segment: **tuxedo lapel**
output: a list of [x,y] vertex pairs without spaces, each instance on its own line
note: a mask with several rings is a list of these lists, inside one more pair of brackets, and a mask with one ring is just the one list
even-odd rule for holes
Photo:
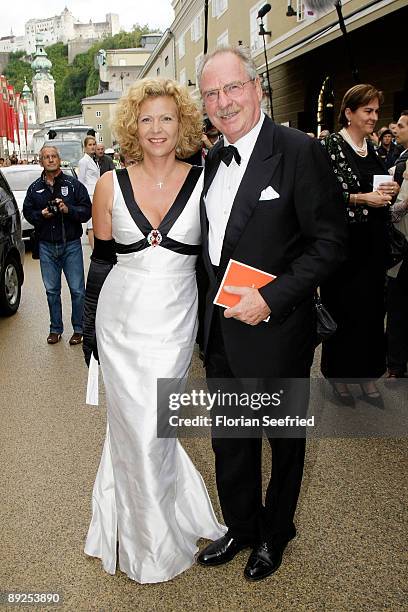
[[231,211],[225,234],[221,256],[220,265],[221,270],[227,265],[232,253],[255,208],[259,203],[259,197],[262,190],[269,185],[281,161],[281,152],[273,153],[275,131],[273,122],[265,116],[264,122],[235,198]]

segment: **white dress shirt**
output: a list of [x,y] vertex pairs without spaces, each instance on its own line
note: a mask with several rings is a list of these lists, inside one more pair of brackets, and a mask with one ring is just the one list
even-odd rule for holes
[[[89,154],[85,153],[83,157],[79,160],[78,167],[78,180],[85,185],[92,203],[96,183],[100,177],[100,169],[96,162]],[[93,222],[92,217],[86,224],[86,229],[89,230],[93,229]],[[84,230],[85,232],[85,224],[83,224]]]
[[[264,114],[262,111],[259,120],[255,126],[249,132],[234,143],[241,157],[241,162],[239,166],[236,162],[234,157],[228,167],[222,160],[206,196],[205,201],[207,216],[209,223],[209,254],[212,265],[219,266],[226,227],[228,222],[234,200],[246,169],[264,120]],[[228,139],[224,136],[224,145],[229,146]]]
[[78,167],[78,180],[85,185],[91,200],[94,192],[96,183],[100,176],[100,171],[99,167],[92,157],[89,154],[85,153],[83,157],[79,160]]

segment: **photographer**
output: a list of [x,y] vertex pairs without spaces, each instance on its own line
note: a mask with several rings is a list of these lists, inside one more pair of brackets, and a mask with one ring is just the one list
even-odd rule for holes
[[183,160],[191,165],[200,166],[204,166],[205,164],[206,157],[208,153],[214,145],[220,138],[220,134],[217,129],[212,125],[211,121],[207,118],[205,118],[203,124],[203,130],[200,149],[196,153],[189,157]]
[[46,291],[50,316],[50,332],[47,338],[49,345],[58,343],[63,332],[61,297],[61,273],[64,272],[71,293],[72,311],[71,320],[74,332],[69,342],[72,346],[82,343],[82,327],[83,307],[85,291],[83,259],[81,242],[82,224],[91,218],[91,202],[85,186],[76,179],[63,173],[60,167],[61,162],[58,149],[50,145],[43,145],[39,155],[39,160],[44,170],[39,178],[28,188],[23,207],[23,213],[28,222],[34,225],[36,239],[39,243],[39,255],[42,277]]
[[205,164],[205,160],[208,153],[217,142],[220,138],[220,134],[218,130],[213,125],[210,120],[206,118],[203,125],[202,148],[203,165]]

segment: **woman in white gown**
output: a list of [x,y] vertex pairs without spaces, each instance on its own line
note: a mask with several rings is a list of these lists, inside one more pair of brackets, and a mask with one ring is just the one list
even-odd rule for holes
[[[79,160],[78,167],[78,180],[85,185],[92,202],[96,184],[100,176],[100,169],[94,158],[96,149],[96,139],[92,136],[87,136],[84,140],[84,156]],[[92,219],[90,219],[86,226],[89,242],[92,248],[94,247],[93,234]]]
[[[215,540],[225,533],[214,514],[204,482],[178,440],[157,438],[156,384],[158,378],[182,378],[188,375],[197,325],[197,295],[195,267],[200,241],[199,202],[202,185],[202,171],[175,158],[188,156],[200,140],[202,125],[200,115],[185,89],[172,81],[142,80],[132,87],[119,104],[114,129],[124,153],[139,162],[127,169],[105,173],[96,186],[93,208],[95,243],[88,279],[85,313],[84,350],[87,361],[95,350],[92,325],[95,309],[97,347],[107,398],[107,435],[93,491],[93,513],[85,548],[86,554],[101,558],[106,571],[113,574],[116,569],[118,544],[119,568],[132,579],[144,584],[168,580],[193,565],[199,537]],[[113,266],[112,246],[117,254],[117,263]]]

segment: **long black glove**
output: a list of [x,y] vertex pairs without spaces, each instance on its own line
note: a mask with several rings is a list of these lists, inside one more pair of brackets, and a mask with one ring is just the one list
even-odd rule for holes
[[98,300],[100,292],[106,278],[117,260],[115,251],[114,240],[101,240],[95,237],[95,243],[88,274],[86,286],[83,321],[83,350],[86,363],[89,367],[92,353],[94,354],[95,359],[99,360],[98,355],[95,327],[95,320]]

